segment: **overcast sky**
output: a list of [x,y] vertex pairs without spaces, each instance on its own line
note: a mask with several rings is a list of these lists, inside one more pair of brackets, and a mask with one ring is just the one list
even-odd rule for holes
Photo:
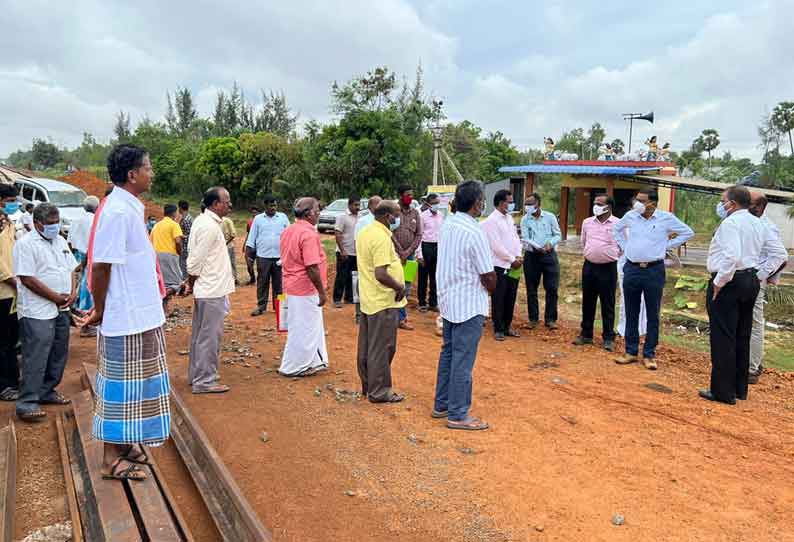
[[501,130],[520,147],[541,147],[543,136],[558,137],[565,130],[601,121],[609,138],[628,136],[620,113],[655,110],[657,124],[635,123],[635,147],[653,132],[677,150],[684,149],[703,128],[716,128],[722,136],[721,150],[758,158],[756,126],[760,117],[781,100],[794,100],[794,73],[792,69],[794,0],[760,2],[671,0],[667,2],[587,1],[390,0],[348,1],[321,0],[157,1],[78,0],[74,1],[0,0],[3,25],[0,35],[0,158],[20,147],[29,147],[33,137],[50,138],[59,145],[78,145],[85,130],[102,140],[109,139],[117,110],[130,111],[134,123],[147,113],[153,119],[163,117],[166,90],[183,84],[195,92],[201,113],[208,114],[216,91],[238,81],[248,96],[255,97],[261,88],[283,91],[303,120],[329,120],[329,86],[382,64],[410,78],[421,60],[429,90],[443,101],[450,120],[468,119],[489,131]]

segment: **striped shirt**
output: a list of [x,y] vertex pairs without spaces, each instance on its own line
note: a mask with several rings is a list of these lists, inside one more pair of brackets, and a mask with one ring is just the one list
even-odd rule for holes
[[480,275],[493,271],[490,245],[478,222],[467,213],[459,212],[445,220],[440,232],[436,278],[440,311],[443,318],[451,323],[462,323],[478,315],[489,316],[489,302],[488,293],[480,281]]

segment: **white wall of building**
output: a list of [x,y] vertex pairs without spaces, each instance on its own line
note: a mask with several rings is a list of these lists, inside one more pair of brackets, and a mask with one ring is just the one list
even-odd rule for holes
[[784,246],[788,249],[794,249],[794,219],[788,217],[789,206],[783,204],[773,203],[769,203],[766,209],[766,215],[771,221],[777,225],[780,230]]

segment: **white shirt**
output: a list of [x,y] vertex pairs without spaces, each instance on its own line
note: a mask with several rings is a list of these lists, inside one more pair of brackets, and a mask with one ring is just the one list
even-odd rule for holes
[[234,279],[225,239],[221,227],[222,218],[210,210],[205,210],[202,214],[195,218],[192,225],[188,243],[187,271],[189,275],[198,277],[193,286],[193,294],[195,299],[203,299],[219,298],[229,295],[235,291]]
[[716,273],[713,282],[715,286],[723,287],[732,280],[736,271],[752,268],[758,268],[761,250],[768,235],[767,231],[758,218],[752,215],[745,209],[741,209],[732,213],[722,221],[710,243],[707,261],[707,268],[710,273]]
[[162,326],[165,320],[156,270],[156,254],[150,241],[145,223],[143,204],[132,194],[120,187],[116,187],[107,198],[98,219],[93,245],[93,263],[111,263],[111,273],[101,328],[102,334],[106,336],[122,336],[138,334]]
[[500,268],[509,269],[514,261],[521,255],[522,247],[512,215],[509,213],[504,214],[496,208],[485,221],[481,222],[481,227],[485,234],[491,248],[493,265]]
[[764,215],[759,219],[767,231],[767,238],[759,256],[759,268],[758,277],[762,282],[766,282],[780,267],[782,264],[788,260],[788,254],[782,242],[782,238],[778,227]]
[[32,230],[33,228],[33,220],[32,213],[24,212],[21,216],[19,220],[22,226],[29,226]]
[[[34,229],[26,234],[14,244],[13,257],[14,274],[18,277],[28,276],[36,278],[56,293],[69,295],[72,290],[72,274],[78,264],[64,239],[59,235],[52,241],[45,240],[38,231]],[[30,290],[18,278],[18,299],[17,303],[18,317],[45,320],[56,318],[58,314],[58,308],[56,304],[42,297]]]
[[[613,235],[619,246],[624,252],[628,260],[634,263],[643,263],[663,260],[667,251],[674,249],[688,241],[694,234],[693,230],[671,213],[656,209],[651,217],[647,218],[633,210],[628,211],[613,228]],[[669,239],[671,232],[678,235],[673,239]],[[628,240],[625,236],[627,227],[629,231]]]
[[489,300],[487,291],[480,281],[480,275],[493,271],[493,267],[490,246],[483,231],[478,222],[467,213],[459,212],[446,219],[441,230],[439,241],[437,271],[436,275],[439,304],[441,315],[444,319],[453,323],[462,323],[478,315],[489,316]]
[[67,240],[74,249],[84,254],[87,253],[90,232],[93,221],[94,214],[84,210],[82,214],[71,224],[67,238]]

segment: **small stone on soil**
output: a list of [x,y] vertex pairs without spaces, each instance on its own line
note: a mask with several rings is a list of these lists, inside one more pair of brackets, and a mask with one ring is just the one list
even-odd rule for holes
[[473,448],[465,447],[459,449],[459,451],[465,455],[473,455],[477,453]]
[[551,379],[552,383],[560,385],[565,385],[569,384],[569,382],[563,378],[559,377],[554,377]]
[[613,525],[618,526],[624,525],[625,521],[625,517],[619,514],[615,514],[612,518],[612,521]]
[[189,351],[187,350],[179,350],[177,353],[180,355],[189,355]]
[[269,440],[269,436],[267,432],[263,431],[260,435],[260,440],[264,443],[268,442]]
[[322,392],[320,388],[318,386],[314,391],[314,395],[319,397],[320,396]]
[[351,490],[347,490],[343,493],[347,496],[349,497],[353,497],[356,496],[356,492]]
[[543,532],[545,529],[544,525],[540,524],[539,524],[535,526],[535,530],[539,532]]
[[672,389],[659,383],[652,382],[650,383],[644,384],[644,387],[658,392],[667,394],[671,394],[673,391]]

